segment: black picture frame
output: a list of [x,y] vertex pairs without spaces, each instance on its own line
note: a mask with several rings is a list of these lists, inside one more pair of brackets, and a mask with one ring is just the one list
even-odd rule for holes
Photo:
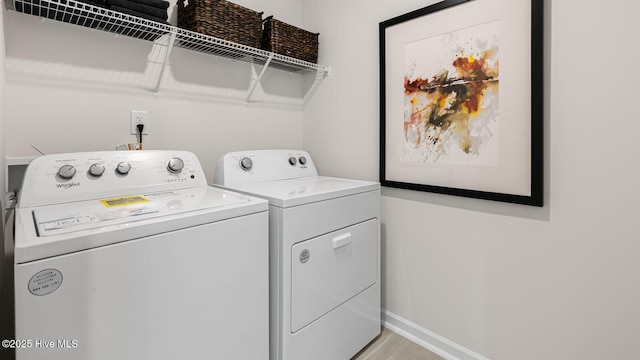
[[[380,181],[383,186],[543,207],[543,0],[446,0],[379,23],[380,69]],[[406,74],[417,69],[436,70],[452,53],[456,48],[467,63],[482,61],[482,68],[491,68],[486,64],[493,64],[493,71],[463,72],[456,66],[456,77],[447,72],[425,72],[415,79]],[[498,50],[498,57],[493,50],[491,59],[473,58],[472,44],[483,44],[486,37]],[[495,130],[482,129],[484,138],[474,136],[473,124],[479,111],[483,111],[483,124]],[[486,88],[477,97],[472,87],[482,82]],[[446,139],[455,149],[451,151],[442,145]],[[482,147],[474,147],[474,141],[483,138]],[[496,99],[490,109],[481,102],[489,102]],[[487,153],[481,162],[473,163]],[[488,149],[484,154],[477,149]]]

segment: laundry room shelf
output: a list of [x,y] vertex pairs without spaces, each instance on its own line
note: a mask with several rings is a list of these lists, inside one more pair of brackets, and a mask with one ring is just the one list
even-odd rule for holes
[[14,0],[6,3],[14,5],[12,10],[25,14],[76,25],[149,41],[162,46],[166,46],[162,66],[159,71],[157,82],[153,90],[154,97],[158,98],[165,71],[168,65],[173,47],[181,48],[218,57],[250,63],[254,68],[254,75],[247,91],[245,102],[250,103],[255,102],[254,95],[267,69],[271,68],[297,74],[302,76],[311,75],[314,79],[298,103],[302,108],[306,105],[325,78],[329,75],[330,67],[316,64],[231,42],[165,24],[118,12],[86,3],[72,0]]

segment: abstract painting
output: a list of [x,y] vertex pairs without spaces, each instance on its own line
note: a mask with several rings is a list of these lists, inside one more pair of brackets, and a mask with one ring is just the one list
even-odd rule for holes
[[446,0],[380,23],[380,103],[381,125],[380,182],[384,186],[538,206],[542,206],[542,126],[543,122],[542,99],[543,0]]
[[404,49],[405,71],[403,82],[404,90],[404,122],[403,126],[405,145],[403,159],[409,161],[469,163],[491,166],[498,165],[497,146],[498,142],[499,44],[498,37],[499,23],[495,21],[405,44]]

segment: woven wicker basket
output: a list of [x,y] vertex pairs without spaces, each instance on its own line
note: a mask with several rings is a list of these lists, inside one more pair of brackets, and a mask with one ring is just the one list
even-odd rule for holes
[[178,27],[232,42],[256,48],[260,47],[261,38],[262,12],[258,12],[224,0],[178,0],[177,4],[178,8]]
[[263,27],[261,48],[264,50],[291,57],[317,64],[319,40],[318,42],[319,33],[313,33],[275,19],[271,15],[263,21]]

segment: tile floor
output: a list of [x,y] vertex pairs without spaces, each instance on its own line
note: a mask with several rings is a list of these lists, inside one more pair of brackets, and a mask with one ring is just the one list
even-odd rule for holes
[[388,329],[383,327],[380,335],[366,347],[350,360],[445,360],[444,358],[403,337],[396,333]]

